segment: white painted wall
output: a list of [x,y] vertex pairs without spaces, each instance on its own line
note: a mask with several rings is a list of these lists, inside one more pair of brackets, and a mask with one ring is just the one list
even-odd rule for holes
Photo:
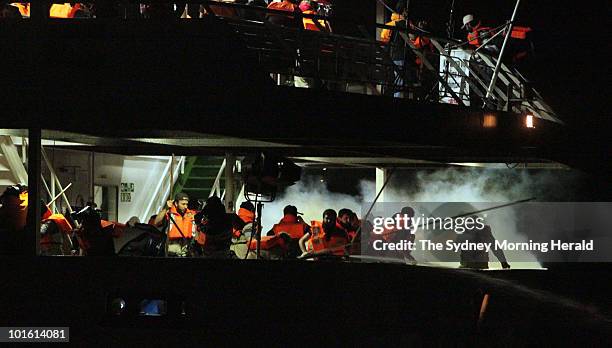
[[[164,169],[170,157],[132,156],[126,156],[96,153],[94,164],[94,185],[109,186],[117,186],[119,192],[121,182],[134,183],[134,189],[131,202],[121,202],[118,197],[118,222],[125,223],[133,216],[141,216],[146,206],[153,198],[154,190],[162,175]],[[67,195],[72,205],[80,205],[76,198],[80,195],[85,201],[92,200],[91,194],[90,173],[91,153],[86,151],[61,150],[48,148],[47,153],[63,186],[71,182],[73,186],[67,190]],[[167,189],[169,185],[169,179],[165,178],[162,189]],[[62,202],[62,210],[66,205]],[[162,207],[154,207],[155,210]],[[48,178],[48,174],[44,175]]]

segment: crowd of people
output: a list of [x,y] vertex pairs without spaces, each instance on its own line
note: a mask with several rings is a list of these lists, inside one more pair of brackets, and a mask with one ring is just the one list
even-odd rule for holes
[[[49,18],[107,18],[111,17],[161,19],[178,18],[200,18],[208,15],[249,20],[266,20],[275,24],[289,26],[302,26],[308,30],[331,30],[328,22],[324,20],[314,20],[310,18],[300,19],[285,15],[276,14],[272,11],[263,11],[261,9],[317,15],[328,15],[331,4],[328,0],[222,0],[217,4],[196,4],[183,2],[155,3],[140,4],[136,3],[115,4],[111,2],[89,3],[61,3],[49,5]],[[31,14],[31,4],[27,2],[2,2],[0,4],[0,18],[28,18]],[[245,6],[225,6],[233,4]]]
[[[113,2],[102,2],[98,4],[80,3],[50,4],[50,17],[59,18],[95,18],[120,17],[130,19],[141,18],[152,19],[189,18],[203,18],[211,15],[230,19],[265,22],[282,27],[332,33],[332,25],[329,18],[332,6],[331,0],[224,0],[216,3],[195,4],[186,2],[141,4],[135,3],[114,4]],[[390,20],[385,25],[376,39],[388,51],[391,61],[387,62],[380,91],[383,95],[420,100],[438,100],[439,66],[440,61],[439,54],[431,39],[433,31],[428,20],[422,17],[418,18],[410,13],[406,1],[397,1],[396,7],[391,11]],[[499,52],[504,35],[497,35],[502,26],[495,28],[490,26],[474,14],[466,14],[463,18],[464,39],[462,43],[457,43],[454,47],[496,56]],[[507,49],[509,51],[503,61],[522,66],[534,48],[529,38],[531,28],[514,26],[511,33],[512,42]],[[303,77],[298,70],[294,76],[277,75],[278,84],[306,88],[325,87],[333,89],[334,83],[325,83],[317,77]],[[4,3],[0,12],[2,18],[18,18],[30,16],[30,3]],[[493,71],[475,57],[473,69],[485,80],[490,79]],[[350,76],[352,71],[342,71],[337,74]],[[294,54],[301,58],[303,54],[299,48]],[[325,16],[317,18],[309,17],[312,15]],[[296,67],[300,65],[298,57]],[[336,66],[344,65],[336,62]]]
[[[221,199],[215,196],[208,198],[203,206],[190,209],[190,197],[181,191],[145,224],[140,224],[137,218],[133,218],[125,224],[103,220],[99,211],[92,202],[73,214],[52,213],[48,204],[41,203],[40,254],[48,256],[57,255],[112,256],[199,257],[217,259],[254,259],[277,260],[303,259],[310,260],[345,260],[353,256],[367,255],[397,260],[408,263],[416,262],[409,249],[376,251],[374,246],[378,240],[386,243],[415,242],[415,232],[412,226],[385,228],[382,233],[376,233],[370,215],[362,221],[355,212],[347,208],[323,210],[320,220],[305,222],[296,206],[288,205],[283,208],[283,217],[266,232],[261,225],[261,216],[257,217],[255,205],[249,201],[243,202],[236,213],[227,211]],[[28,199],[28,188],[22,185],[14,185],[7,188],[0,196],[0,255],[18,254],[28,249],[24,235],[27,223]],[[488,254],[480,252],[461,253],[461,267],[481,269],[488,267]],[[486,226],[483,230],[473,235],[464,232],[457,240],[488,241],[494,240],[490,226]],[[407,205],[394,215],[408,220],[415,215],[414,210]],[[509,267],[502,252],[494,252],[504,268]]]

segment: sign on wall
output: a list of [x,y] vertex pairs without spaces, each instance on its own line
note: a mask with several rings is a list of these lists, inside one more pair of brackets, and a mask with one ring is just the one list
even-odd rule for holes
[[123,181],[120,185],[120,201],[123,202],[131,202],[132,200],[132,195],[134,192],[134,183],[123,183]]

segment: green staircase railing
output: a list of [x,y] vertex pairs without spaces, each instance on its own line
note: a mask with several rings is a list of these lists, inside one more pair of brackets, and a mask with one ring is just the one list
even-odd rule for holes
[[[186,160],[183,174],[180,175],[174,187],[174,192],[183,192],[189,195],[193,199],[205,200],[209,197],[220,169],[224,160],[224,157],[211,157],[189,156]],[[225,179],[223,175],[220,178],[220,185],[223,187]]]

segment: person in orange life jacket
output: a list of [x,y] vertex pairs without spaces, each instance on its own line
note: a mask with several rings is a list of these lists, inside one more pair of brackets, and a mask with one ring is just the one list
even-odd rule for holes
[[71,255],[73,246],[71,236],[73,229],[71,224],[65,216],[61,214],[52,214],[51,210],[42,202],[42,219],[40,233],[40,245],[41,255]]
[[[291,258],[295,258],[294,253],[291,249],[294,241],[288,234],[283,232],[278,235],[272,236],[262,236],[260,243],[260,255],[262,259],[273,260],[278,260]],[[253,259],[257,258],[257,240],[251,240],[250,243],[249,254],[248,259]]]
[[[314,19],[310,18],[302,18],[304,29],[314,31],[321,31],[321,27],[324,31],[331,32],[331,29],[327,21],[320,19],[316,21],[320,24],[317,26]],[[318,2],[313,0],[304,0],[300,3],[299,8],[303,14],[317,15],[319,6]]]
[[[471,14],[468,14],[463,17],[463,24],[462,29],[467,30],[467,38],[469,46],[474,49],[479,48],[496,33],[490,27],[482,25],[482,21]],[[492,54],[498,54],[501,40],[503,40],[503,36],[497,36],[496,38],[488,42],[483,49]]]
[[[332,209],[326,209],[323,214],[323,220],[320,226],[311,226],[311,231],[303,236],[299,241],[299,245],[302,252],[302,257],[311,252],[322,252],[340,256],[345,255],[345,247],[348,242],[348,236],[345,230],[338,227],[337,222],[337,213]],[[308,241],[309,246],[305,245]]]
[[351,228],[350,219],[353,212],[349,209],[348,208],[344,208],[339,210],[337,220],[336,220],[338,228],[342,229],[348,233]]
[[253,204],[248,201],[244,201],[246,202],[241,203],[240,207],[237,213],[237,215],[244,225],[239,229],[234,228],[233,233],[233,238],[238,238],[246,232],[250,233],[255,217],[255,208]]
[[[411,22],[408,21],[408,10],[404,1],[399,1],[394,12],[391,14],[391,20],[384,25],[395,27],[398,29],[390,29],[384,28],[381,32],[381,41],[391,45],[390,50],[391,58],[396,66],[393,70],[393,86],[402,89],[405,83],[404,78],[407,73],[407,67],[405,63],[408,52],[407,44],[404,39],[400,34],[400,30],[406,30],[412,26]],[[394,91],[393,96],[397,98],[402,97],[402,91]]]
[[[425,35],[430,29],[428,20],[421,19],[411,28],[417,33],[408,35],[413,45],[422,53],[429,63],[433,65],[437,72],[437,65],[439,60],[434,55],[435,50],[430,38]],[[414,60],[416,67],[416,79],[424,85],[431,86],[435,79],[436,78],[427,74],[428,71],[425,66],[423,59],[417,55]]]
[[[296,21],[300,18],[293,16],[284,15],[273,13],[266,14],[266,19],[271,23],[278,25],[290,27],[299,27],[301,23]],[[283,11],[291,13],[299,13],[300,11],[299,7],[295,4],[297,0],[283,0],[281,1],[273,1],[268,4],[267,8],[271,10],[276,10]]]
[[202,257],[211,258],[236,258],[235,253],[229,249],[232,241],[232,223],[231,216],[225,211],[225,207],[220,198],[213,196],[208,198],[204,207],[195,217],[197,228],[197,233],[196,240],[199,247]]
[[189,198],[185,193],[177,193],[173,200],[168,200],[165,207],[158,213],[152,224],[157,227],[167,227],[167,240],[168,256],[186,257],[188,254],[189,243],[192,241],[194,228],[194,218],[195,212],[189,209],[188,210]]
[[289,237],[287,257],[292,258],[298,257],[301,253],[300,252],[299,241],[304,235],[310,231],[310,226],[301,219],[300,214],[295,206],[289,205],[283,209],[283,218],[268,231],[267,236],[280,236],[281,234],[285,234]]
[[251,234],[253,229],[253,224],[255,217],[255,207],[251,202],[247,201],[241,203],[237,215],[243,225],[239,228],[234,224],[232,235],[232,244],[230,248],[237,256],[238,258],[243,259],[247,252],[247,244],[251,238]]
[[282,232],[286,232],[294,239],[300,239],[304,234],[309,232],[310,228],[301,218],[299,215],[303,214],[297,211],[297,207],[291,205],[287,205],[283,210],[283,218],[268,231],[266,235],[269,236],[278,235]]
[[352,227],[350,223],[350,220],[353,213],[350,209],[346,208],[345,208],[338,210],[338,216],[336,220],[336,227],[346,232],[348,241],[350,242],[352,238],[350,234]]

